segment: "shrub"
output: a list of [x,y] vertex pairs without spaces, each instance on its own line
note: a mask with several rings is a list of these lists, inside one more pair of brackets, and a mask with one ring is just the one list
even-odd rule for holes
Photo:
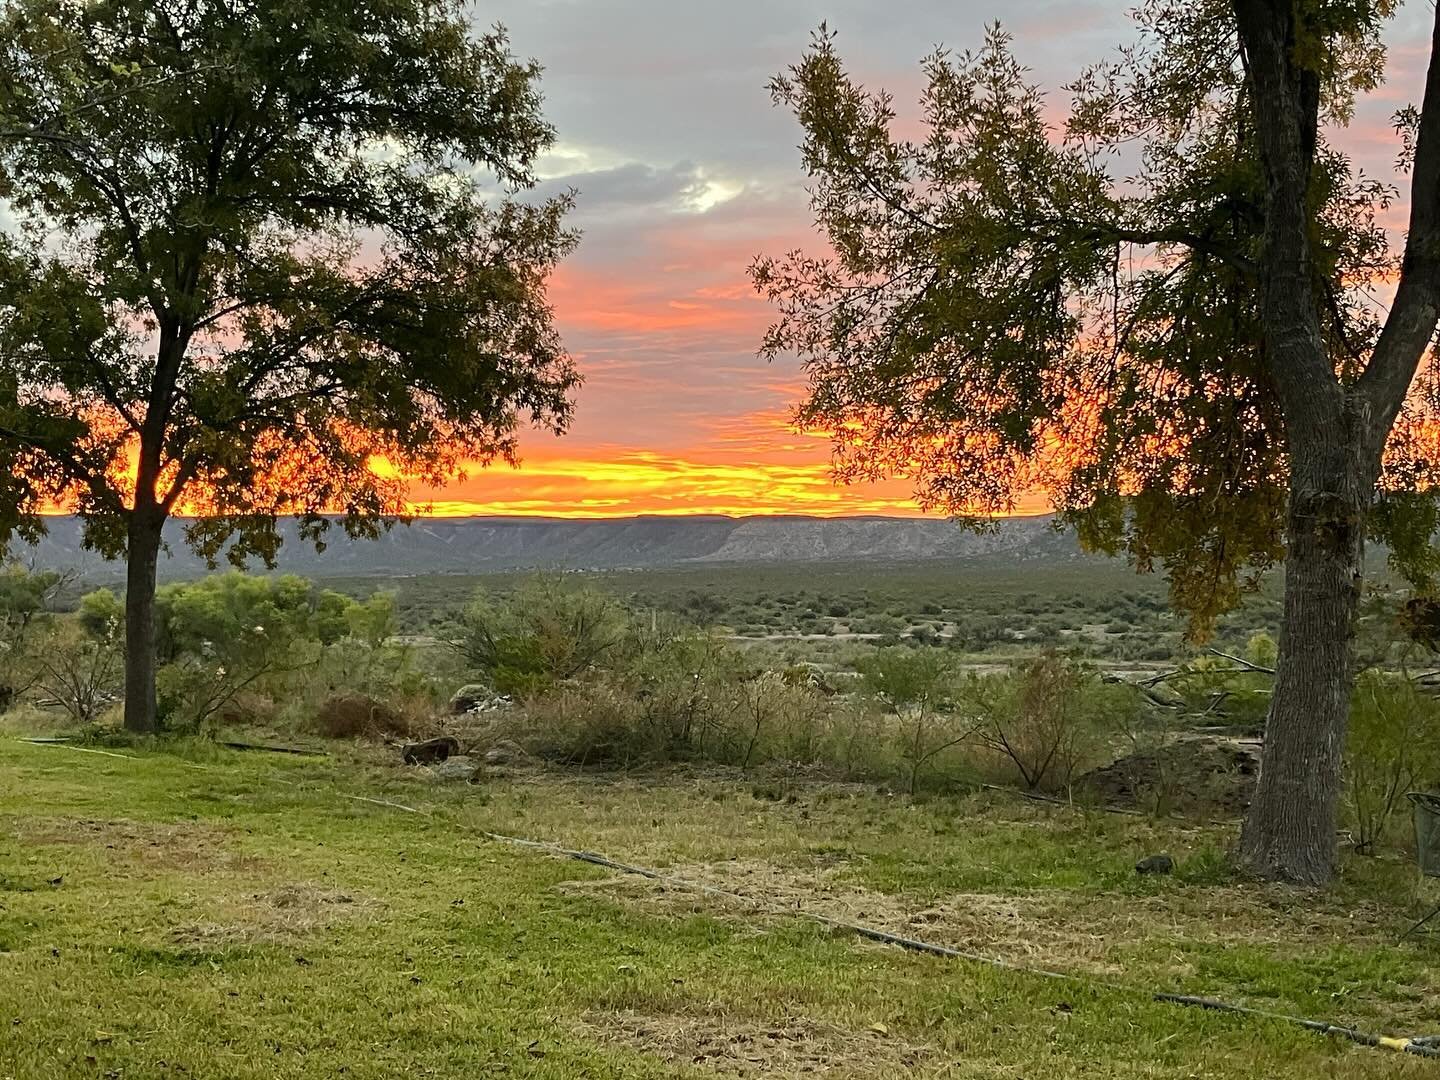
[[54,622],[40,644],[36,687],[80,723],[91,723],[110,705],[117,701],[121,685],[122,627],[114,620],[93,624],[93,630],[78,620],[66,619]]
[[388,703],[364,694],[342,693],[327,698],[317,711],[315,718],[316,725],[323,734],[332,738],[381,737],[388,735],[407,737],[420,733],[420,725]]
[[585,685],[559,683],[528,699],[522,710],[503,719],[495,732],[503,732],[532,754],[543,759],[564,764],[609,764],[625,766],[641,762],[665,760],[666,744],[658,731],[638,722],[633,700],[616,687],[597,682]]
[[1393,816],[1407,791],[1440,780],[1440,704],[1420,693],[1408,678],[1376,672],[1365,672],[1358,678],[1352,702],[1348,736],[1344,760],[1344,801],[1355,851],[1372,853],[1386,835]]
[[951,658],[943,651],[927,648],[883,648],[858,665],[867,689],[895,714],[898,755],[905,765],[907,790],[912,794],[916,792],[921,771],[947,751],[957,747],[974,732],[974,723],[955,716],[949,700],[954,674]]
[[1274,668],[1278,658],[1278,645],[1274,638],[1264,631],[1257,631],[1249,637],[1245,650],[1246,659],[1253,664],[1263,667]]
[[810,763],[815,760],[821,741],[825,712],[823,698],[810,683],[788,680],[784,671],[767,671],[741,682],[736,700],[737,706],[730,714],[733,718],[733,733],[725,741],[736,748],[738,765],[745,770],[763,761],[777,759]]
[[1071,658],[1050,651],[1004,676],[973,676],[967,688],[971,705],[978,715],[977,735],[983,744],[1008,763],[1028,790],[1066,790],[1082,767],[1096,763],[1121,711],[1137,709],[1136,697],[1129,688],[1104,684],[1093,671]]
[[288,697],[292,675],[319,664],[323,646],[334,645],[346,634],[354,607],[363,609],[358,625],[384,608],[384,598],[361,605],[333,591],[317,591],[309,581],[293,575],[262,578],[237,571],[164,587],[156,594],[161,658],[166,661],[157,675],[158,712],[165,727],[173,731],[196,731],[226,709],[238,694],[265,686]]
[[624,680],[635,701],[635,721],[651,730],[646,744],[652,740],[665,747],[669,757],[717,756],[719,744],[728,736],[728,716],[734,704],[735,688],[740,678],[739,656],[721,639],[706,633],[679,633],[671,637],[642,644],[631,653]]
[[53,606],[66,581],[62,575],[52,572],[31,572],[17,565],[0,569],[0,712],[6,711],[34,686],[42,674],[40,641],[51,627]]
[[480,591],[463,613],[450,643],[473,669],[486,675],[498,690],[508,693],[533,691],[542,684],[577,677],[619,650],[631,628],[628,614],[611,596],[592,586],[569,583],[556,576],[539,576],[527,581],[511,598],[500,600]]

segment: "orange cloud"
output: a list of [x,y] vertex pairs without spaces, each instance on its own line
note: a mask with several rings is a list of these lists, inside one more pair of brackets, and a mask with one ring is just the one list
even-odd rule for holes
[[412,484],[411,496],[417,511],[440,515],[525,514],[567,517],[602,517],[636,515],[726,514],[731,515],[800,513],[827,516],[854,514],[919,515],[905,482],[847,487],[834,485],[826,462],[786,462],[755,460],[703,460],[627,447],[596,458],[534,455],[515,469],[496,467],[477,471],[441,489]]

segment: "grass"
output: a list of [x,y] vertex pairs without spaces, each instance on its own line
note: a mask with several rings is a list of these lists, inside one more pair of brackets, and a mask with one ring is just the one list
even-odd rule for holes
[[[349,747],[324,760],[226,752],[198,742],[124,749],[133,761],[22,743],[0,738],[0,1077],[618,1077],[796,1075],[959,1077],[1420,1077],[1440,1067],[1274,1023],[1165,1006],[1101,982],[1205,994],[1392,1032],[1422,1033],[1436,1014],[1440,945],[1394,940],[1420,906],[1413,870],[1401,863],[1353,860],[1336,890],[1317,896],[1230,881],[1220,855],[1230,832],[1040,806],[998,795],[917,803],[853,785],[755,785],[730,774],[681,772],[643,777],[516,772],[473,786],[439,786]],[[1074,983],[874,946],[777,911],[801,905],[1027,964],[1083,974],[1097,983]],[[766,899],[766,913],[482,839],[487,830],[589,848]],[[1161,849],[1177,856],[1175,876],[1139,879],[1129,867],[1137,857]],[[423,817],[343,796],[390,799],[428,811]]]

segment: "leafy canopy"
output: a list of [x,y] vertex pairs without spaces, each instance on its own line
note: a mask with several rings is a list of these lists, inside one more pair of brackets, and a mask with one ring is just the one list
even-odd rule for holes
[[[892,97],[860,86],[846,71],[832,34],[822,28],[803,60],[771,83],[773,96],[799,119],[814,211],[829,253],[757,258],[752,279],[779,311],[763,345],[766,355],[798,354],[810,379],[797,422],[832,434],[840,479],[911,476],[922,503],[983,523],[985,516],[1012,511],[1022,495],[1044,490],[1089,546],[1168,570],[1176,599],[1202,634],[1256,574],[1283,556],[1288,452],[1280,403],[1266,364],[1257,260],[1263,256],[1265,184],[1233,12],[1224,0],[1188,4],[1148,0],[1137,10],[1138,42],[1073,80],[1069,113],[1062,119],[1016,58],[1006,33],[994,26],[977,53],[936,52],[925,60],[919,133],[903,137]],[[1380,31],[1392,3],[1317,3],[1297,49],[1314,51],[1323,119],[1309,194],[1320,323],[1335,371],[1346,384],[1358,377],[1382,327],[1373,286],[1399,264],[1377,217],[1396,193],[1364,175],[1327,138],[1384,74]],[[1421,578],[1436,518],[1433,500],[1414,495],[1434,485],[1434,457],[1423,422],[1435,390],[1428,382],[1414,393],[1390,442],[1383,499],[1372,530],[1391,540],[1404,567]],[[1415,127],[1412,109],[1396,118],[1403,131]]]
[[189,526],[188,540],[205,554],[274,555],[276,515],[299,513],[313,538],[326,526],[321,512],[343,512],[352,531],[406,508],[396,470],[438,481],[455,473],[464,459],[512,458],[522,421],[564,429],[578,379],[555,332],[543,289],[549,272],[575,239],[561,224],[569,199],[521,201],[514,194],[534,184],[533,162],[554,136],[541,116],[537,65],[516,61],[500,28],[476,37],[458,0],[11,0],[0,8],[0,189],[20,227],[0,237],[0,536],[36,533],[42,508],[72,505],[86,520],[89,542],[111,555],[124,549],[127,514],[162,517],[176,508],[210,516]]

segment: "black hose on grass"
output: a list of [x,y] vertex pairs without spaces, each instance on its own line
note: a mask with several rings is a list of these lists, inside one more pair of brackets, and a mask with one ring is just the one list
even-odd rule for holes
[[[1381,1048],[1431,1059],[1440,1059],[1440,1036],[1399,1037],[1385,1036],[1337,1024],[1254,1008],[1202,997],[1145,990],[1103,980],[1024,965],[903,936],[803,909],[780,908],[740,893],[667,875],[655,870],[618,861],[597,853],[565,848],[555,844],[481,831],[484,838],[594,865],[689,890],[712,895],[777,914],[799,916],[834,929],[842,930],[866,939],[911,951],[982,964],[996,969],[1054,979],[1127,994],[1147,996],[1153,1001],[1284,1022],[1323,1034],[1339,1037],[1363,1046]],[[337,792],[343,798],[432,818],[429,812],[393,801]],[[47,741],[41,744],[75,750],[85,749]],[[132,755],[108,753],[111,757],[140,760]],[[18,740],[35,744],[40,740]],[[279,780],[294,787],[293,781]]]
[[532,840],[485,832],[485,838],[635,875],[672,886],[713,895],[778,914],[796,915],[835,929],[846,931],[862,938],[916,952],[979,963],[1001,970],[1044,977],[1124,993],[1148,996],[1152,1001],[1285,1022],[1322,1034],[1337,1036],[1363,1046],[1382,1048],[1426,1058],[1440,1059],[1440,1048],[1432,1037],[1396,1037],[1381,1035],[1338,1024],[1279,1013],[1202,997],[1146,990],[1093,978],[1024,965],[917,939],[803,909],[778,908],[757,899],[716,887],[667,875],[652,869],[623,863],[603,855]]

